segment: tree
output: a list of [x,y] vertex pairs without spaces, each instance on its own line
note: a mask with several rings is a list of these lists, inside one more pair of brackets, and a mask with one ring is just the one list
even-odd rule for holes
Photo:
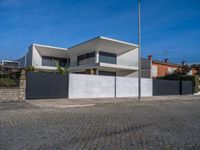
[[196,69],[197,71],[197,75],[200,75],[200,64],[193,64],[191,67]]
[[178,75],[186,75],[190,72],[191,68],[191,67],[187,65],[183,65],[181,66],[171,74]]

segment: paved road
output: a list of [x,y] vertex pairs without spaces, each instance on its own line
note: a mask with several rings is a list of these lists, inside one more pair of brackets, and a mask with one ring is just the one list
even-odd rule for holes
[[97,104],[97,106],[92,107],[76,108],[54,109],[43,109],[31,106],[30,104],[24,103],[20,103],[0,104],[0,150],[10,150],[14,149],[18,150],[37,149],[46,150],[56,149],[71,150],[75,149],[80,150],[88,150],[99,149],[114,150],[121,149],[125,150],[132,149],[153,149],[200,149],[200,100],[187,100],[177,100],[149,102],[144,102],[140,103],[134,102],[130,102],[114,104]]

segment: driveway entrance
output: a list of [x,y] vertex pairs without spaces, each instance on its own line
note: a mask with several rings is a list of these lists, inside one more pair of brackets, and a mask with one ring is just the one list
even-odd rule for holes
[[68,75],[66,74],[47,73],[34,72],[30,72],[26,74],[27,81],[26,88],[26,99],[37,99],[54,98],[67,98],[68,96]]

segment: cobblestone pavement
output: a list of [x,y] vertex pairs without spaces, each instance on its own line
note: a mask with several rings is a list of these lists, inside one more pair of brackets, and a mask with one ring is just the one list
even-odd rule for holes
[[54,109],[43,109],[29,106],[25,103],[0,104],[0,150],[10,150],[14,149],[19,150],[37,149],[46,150],[56,149],[63,150],[87,150],[100,149],[113,150],[124,149],[122,150],[135,149],[137,150],[142,149],[150,149],[154,150],[159,149],[200,149],[200,100],[188,100],[177,101],[179,100],[148,102],[136,103],[138,102],[130,102],[114,104],[98,104],[93,107],[76,108]]

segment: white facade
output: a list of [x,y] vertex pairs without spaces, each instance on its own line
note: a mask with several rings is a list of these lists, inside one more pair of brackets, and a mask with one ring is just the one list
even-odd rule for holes
[[98,37],[91,40],[82,43],[67,49],[68,48],[62,48],[43,45],[34,44],[30,46],[28,51],[26,55],[19,60],[22,67],[33,66],[38,69],[42,69],[55,70],[57,66],[53,65],[53,61],[67,63],[69,68],[70,72],[85,73],[89,73],[92,69],[95,73],[93,74],[114,73],[118,76],[122,76],[137,77],[138,65],[138,50],[137,45],[130,43],[125,42],[103,37]]
[[68,49],[62,48],[61,48],[49,46],[36,44],[32,44],[28,49],[28,51],[26,55],[20,59],[19,60],[22,67],[26,67],[33,66],[36,68],[41,69],[56,69],[56,67],[48,66],[43,66],[42,63],[42,57],[48,57],[59,58],[63,58],[63,59],[67,58],[66,50]]

